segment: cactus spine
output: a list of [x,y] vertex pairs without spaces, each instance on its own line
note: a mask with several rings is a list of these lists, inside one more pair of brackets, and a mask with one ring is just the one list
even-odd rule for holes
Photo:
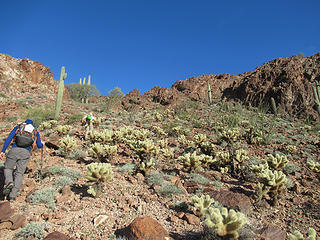
[[55,119],[58,119],[61,110],[63,94],[64,90],[64,80],[66,79],[67,75],[66,71],[65,73],[65,68],[66,67],[62,66],[61,71],[59,85],[58,93],[56,103],[55,115]]
[[209,104],[213,103],[212,102],[212,96],[211,87],[209,81],[208,82],[208,94]]
[[318,81],[314,81],[316,82],[316,86],[313,86],[313,91],[314,97],[316,108],[317,111],[320,116],[320,85]]

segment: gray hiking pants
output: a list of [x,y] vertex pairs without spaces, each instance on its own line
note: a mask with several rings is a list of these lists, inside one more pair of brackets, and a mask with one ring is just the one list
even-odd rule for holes
[[[18,192],[22,184],[23,176],[24,174],[30,158],[30,153],[27,149],[18,147],[14,147],[8,152],[6,160],[4,167],[5,184],[7,184],[11,182],[14,182],[14,186],[9,196],[11,198],[16,198],[18,194]],[[15,172],[14,170],[15,166],[16,167]],[[14,176],[13,175],[14,172]]]

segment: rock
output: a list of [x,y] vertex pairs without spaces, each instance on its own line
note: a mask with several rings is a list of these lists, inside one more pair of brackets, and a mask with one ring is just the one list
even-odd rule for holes
[[192,214],[188,213],[187,212],[184,216],[184,220],[186,220],[189,224],[194,225],[200,225],[200,218]]
[[214,191],[206,193],[211,197],[220,203],[224,206],[240,211],[247,215],[251,212],[252,208],[252,205],[249,197],[242,193],[236,193],[229,190],[220,190],[218,191]]
[[16,215],[14,215],[14,216],[10,218],[10,220],[12,223],[13,224],[10,229],[13,230],[15,230],[19,228],[24,226],[26,221],[26,217],[24,215],[20,214]]
[[93,221],[94,226],[96,227],[104,223],[108,218],[108,216],[106,215],[98,215]]
[[73,240],[75,239],[71,238],[64,234],[60,232],[56,231],[54,232],[53,232],[47,235],[44,239],[45,240]]
[[150,217],[146,216],[144,217],[139,217],[135,219],[124,229],[123,230],[121,234],[125,237],[131,240],[167,240],[171,239],[168,233],[157,221]]
[[14,214],[14,210],[11,208],[10,203],[11,202],[6,201],[5,202],[1,202],[0,205],[0,222],[4,219],[8,219]]
[[286,238],[286,232],[281,230],[281,229],[276,226],[268,224],[269,225],[267,225],[257,232],[263,240],[285,240]]
[[8,221],[4,222],[1,222],[0,225],[0,230],[6,229],[10,229],[12,226],[13,225],[12,222]]
[[173,216],[170,216],[169,220],[172,222],[178,222],[179,220],[180,219],[176,216],[172,215]]

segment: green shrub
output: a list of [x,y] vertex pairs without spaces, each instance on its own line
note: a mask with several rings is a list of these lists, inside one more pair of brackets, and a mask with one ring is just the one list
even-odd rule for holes
[[37,126],[39,126],[42,122],[54,119],[54,109],[48,105],[44,108],[39,107],[35,108],[31,108],[28,110],[27,111],[24,117],[25,119],[29,119],[33,120],[34,124]]
[[136,169],[136,164],[132,163],[128,163],[118,168],[119,173],[120,172],[124,172],[131,173]]
[[40,204],[45,204],[49,206],[50,208],[54,208],[55,206],[55,189],[53,188],[45,188],[47,189],[43,189],[35,191],[31,196],[31,200],[30,202],[35,205]]
[[83,115],[81,114],[71,114],[73,115],[68,115],[66,119],[65,124],[69,124],[70,125],[74,123],[80,123],[83,117]]
[[191,181],[196,182],[196,183],[205,185],[210,183],[212,181],[202,175],[194,173],[192,173],[189,175],[189,179],[187,180]]
[[80,176],[81,175],[81,171],[77,169],[69,168],[65,168],[61,166],[53,166],[48,168],[48,173],[52,174],[56,174],[61,176],[65,176],[68,177],[73,180],[77,180]]
[[177,186],[172,184],[170,185],[166,185],[159,189],[158,193],[164,197],[172,197],[172,196],[177,194],[181,194],[184,192]]
[[67,185],[71,185],[73,182],[73,181],[70,177],[64,176],[60,176],[53,185],[57,190],[58,188],[58,190],[63,188],[63,187]]
[[74,83],[67,85],[68,90],[71,97],[73,99],[77,101],[81,102],[81,99],[84,99],[88,97],[89,96],[99,96],[100,94],[99,90],[97,89],[95,85],[89,85],[85,84],[85,85]]
[[16,237],[26,239],[39,239],[39,240],[44,238],[44,230],[50,228],[51,224],[47,222],[43,223],[37,222],[32,222],[21,228],[20,232],[16,234]]

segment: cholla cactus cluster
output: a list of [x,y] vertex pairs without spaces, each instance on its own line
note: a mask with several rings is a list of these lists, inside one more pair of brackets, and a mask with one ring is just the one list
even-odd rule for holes
[[70,133],[72,129],[72,126],[68,125],[58,125],[56,128],[57,133],[60,135],[65,135]]
[[75,149],[77,145],[75,140],[73,139],[75,138],[73,138],[68,135],[67,136],[59,140],[59,147],[65,152],[71,151],[71,150]]
[[178,159],[184,163],[184,165],[188,167],[190,171],[193,170],[194,170],[201,166],[202,167],[208,167],[209,164],[215,162],[215,160],[210,156],[203,154],[197,155],[197,152],[195,151],[191,154],[192,153],[187,153],[182,156],[179,156]]
[[[289,240],[302,240],[306,239],[304,238],[302,233],[297,230],[295,231],[291,234],[289,234]],[[316,232],[313,228],[309,228],[308,231],[308,238],[307,236],[306,240],[317,240]]]
[[232,209],[228,210],[227,208],[215,208],[209,207],[205,214],[205,223],[207,226],[215,231],[217,235],[222,237],[234,239],[238,239],[239,236],[238,231],[247,221],[247,219],[244,214],[240,212],[236,212],[236,211]]
[[286,176],[283,172],[279,171],[273,171],[269,169],[267,169],[263,171],[258,175],[259,181],[258,185],[257,194],[258,200],[260,200],[268,195],[271,199],[272,203],[272,205],[276,205],[282,193],[286,187],[287,180]]
[[240,129],[238,128],[222,128],[217,134],[220,140],[221,141],[234,142],[239,139],[241,135],[240,133]]
[[253,144],[258,145],[262,144],[263,140],[263,133],[262,131],[251,126],[250,128],[246,130],[245,137],[247,140],[249,144]]
[[132,140],[129,144],[130,148],[135,151],[141,159],[146,160],[144,159],[149,159],[158,154],[159,154],[160,150],[158,146],[156,146],[152,139],[147,139],[142,141],[140,140]]
[[57,121],[55,120],[51,120],[49,121],[45,121],[40,124],[39,128],[42,130],[48,129],[52,129],[52,127],[57,125]]
[[317,174],[318,178],[320,178],[320,164],[319,162],[315,162],[311,160],[308,160],[307,163],[308,167],[312,170]]
[[106,129],[101,132],[96,130],[89,131],[87,134],[87,138],[93,142],[109,143],[113,141],[113,136],[114,132],[111,130],[106,130]]
[[198,134],[194,136],[194,140],[197,145],[200,145],[204,143],[205,141],[206,143],[207,137],[205,134]]
[[274,169],[279,170],[283,169],[288,162],[287,157],[285,155],[281,155],[277,153],[277,155],[276,153],[274,157],[272,154],[269,154],[268,156],[269,158],[267,160],[269,167],[273,168]]
[[215,157],[216,153],[216,149],[214,144],[208,141],[207,141],[200,143],[199,148],[200,146],[201,151],[205,154],[210,156]]
[[207,195],[199,197],[196,195],[194,195],[191,199],[191,204],[196,208],[196,212],[197,214],[200,218],[204,217],[206,212],[211,205],[212,204],[215,202],[213,198],[212,200],[209,195]]
[[88,193],[89,193],[96,197],[100,195],[102,192],[104,183],[106,183],[110,182],[113,177],[113,172],[110,164],[106,163],[92,163],[88,165],[87,166],[87,175],[86,177],[88,181],[87,184],[89,186]]
[[180,135],[178,138],[178,143],[182,145],[187,147],[191,147],[195,146],[195,145],[194,141],[190,140],[187,139],[185,135]]
[[112,158],[117,152],[117,146],[111,146],[103,144],[97,143],[93,143],[88,150],[88,154],[91,155],[99,160],[101,160],[104,156]]
[[148,176],[152,168],[155,164],[152,158],[150,158],[150,159],[142,161],[141,162],[139,166],[139,170],[146,176]]
[[161,127],[157,126],[153,126],[152,129],[156,135],[161,136],[167,137],[168,135]]

